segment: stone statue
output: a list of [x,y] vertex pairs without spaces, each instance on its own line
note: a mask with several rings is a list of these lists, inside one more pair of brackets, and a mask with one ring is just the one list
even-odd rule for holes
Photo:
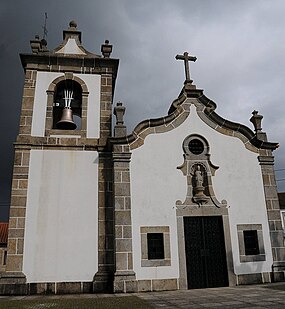
[[200,171],[200,167],[198,164],[197,169],[194,174],[195,175],[195,179],[196,187],[203,187],[203,177],[201,169]]

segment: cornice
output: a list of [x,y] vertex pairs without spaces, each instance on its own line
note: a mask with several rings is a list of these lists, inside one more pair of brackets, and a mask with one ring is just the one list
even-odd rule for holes
[[204,110],[205,115],[212,121],[222,128],[231,130],[235,132],[238,132],[248,139],[251,144],[257,148],[262,149],[267,149],[274,150],[279,147],[279,143],[271,142],[264,141],[257,138],[256,134],[248,127],[240,123],[233,122],[222,117],[215,112],[216,107],[217,107],[216,103],[211,100],[203,94],[197,98],[205,107]]
[[[119,64],[119,59],[107,58],[102,58],[97,56],[83,55],[70,55],[58,54],[48,52],[40,54],[20,54],[21,63],[25,71],[27,68],[34,69],[40,71],[54,71],[58,72],[75,71],[77,70],[81,72],[88,73],[96,73],[98,74],[107,72],[114,75],[116,78]],[[90,68],[89,72],[80,69],[82,68]]]
[[180,125],[189,115],[189,111],[186,111],[182,106],[186,99],[197,99],[200,104],[204,107],[201,112],[214,124],[213,129],[223,134],[221,129],[225,129],[225,131],[232,132],[230,136],[235,136],[241,139],[245,143],[249,143],[258,149],[262,149],[275,150],[279,145],[278,143],[263,141],[265,140],[258,139],[257,135],[248,127],[242,124],[233,122],[222,117],[215,112],[217,105],[203,94],[203,90],[197,89],[193,86],[187,87],[187,84],[182,90],[178,98],[172,102],[167,116],[154,119],[145,120],[139,123],[135,128],[132,133],[123,137],[115,137],[109,138],[109,143],[117,145],[119,144],[124,145],[128,144],[132,150],[144,144],[144,140],[147,135],[157,133],[161,133],[169,131]]

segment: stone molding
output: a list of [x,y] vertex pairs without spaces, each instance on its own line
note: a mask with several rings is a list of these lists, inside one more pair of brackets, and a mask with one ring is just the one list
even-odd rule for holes
[[[141,244],[141,266],[144,267],[152,267],[167,266],[171,266],[171,262],[170,241],[170,231],[169,226],[141,226],[140,228]],[[164,259],[156,259],[150,260],[149,261],[148,256],[147,233],[161,233],[163,234],[164,250]]]
[[259,149],[267,149],[274,150],[280,145],[277,143],[273,143],[258,139],[257,135],[249,128],[239,123],[235,123],[225,119],[215,113],[216,104],[203,94],[203,90],[195,89],[188,89],[186,85],[182,90],[178,99],[174,100],[171,105],[167,116],[155,119],[150,119],[140,122],[135,128],[131,134],[123,137],[114,137],[109,140],[113,144],[129,145],[132,150],[143,145],[145,139],[149,134],[153,134],[167,132],[174,129],[183,123],[188,116],[190,111],[190,105],[193,104],[196,106],[199,117],[208,125],[217,131],[223,134],[239,138],[244,144],[246,148],[257,153]]
[[82,94],[86,94],[87,95],[89,94],[87,85],[85,84],[83,80],[76,76],[71,72],[65,72],[63,76],[60,76],[53,80],[50,84],[47,91],[55,92],[57,84],[62,81],[67,80],[73,80],[77,82],[81,86],[82,90]]
[[[266,259],[264,244],[262,226],[262,224],[238,224],[237,227],[239,249],[240,263],[259,261],[265,261]],[[253,255],[247,255],[245,254],[245,250],[244,237],[243,232],[249,230],[256,230],[257,232],[259,250],[259,254]]]
[[[113,137],[109,139],[110,143],[113,144],[129,145],[131,150],[139,147],[143,145],[146,137],[150,134],[167,132],[172,130],[182,124],[188,116],[190,111],[190,105],[188,101],[188,104],[184,104],[184,106],[180,106],[171,114],[167,116],[155,119],[149,119],[141,122],[137,125],[132,133],[127,136],[121,137]],[[174,101],[185,102],[186,97],[183,95]]]
[[179,289],[187,289],[187,279],[186,258],[184,236],[184,217],[189,216],[222,216],[223,222],[225,245],[228,275],[229,286],[236,286],[236,276],[234,273],[232,249],[230,231],[230,225],[229,221],[228,208],[218,208],[215,206],[200,207],[198,206],[177,206],[176,212],[177,226],[178,243],[179,261]]
[[97,58],[79,55],[75,55],[67,56],[69,55],[54,54],[49,52],[42,55],[26,54],[20,54],[22,65],[25,69],[40,71],[55,72],[68,72],[90,74],[112,74],[113,78],[113,81],[115,81],[117,76],[119,63],[119,59],[107,58]]
[[100,144],[100,139],[83,138],[75,137],[77,136],[71,137],[56,137],[52,136],[48,137],[40,137],[22,136],[18,136],[17,141],[14,143],[15,149],[37,149],[44,150],[42,149],[67,150],[75,150],[79,151],[90,150],[98,150],[99,147],[102,147],[106,144]]
[[[205,207],[214,205],[219,208],[222,207],[227,207],[227,203],[226,200],[218,201],[215,194],[212,182],[212,178],[215,174],[219,167],[213,164],[210,159],[210,147],[208,142],[203,136],[196,134],[191,134],[186,137],[183,142],[183,148],[182,146],[184,152],[183,156],[184,160],[183,164],[177,167],[183,174],[186,178],[187,186],[187,193],[184,202],[178,200],[175,205],[178,207],[184,206],[183,207],[198,205],[200,207]],[[195,154],[190,151],[189,147],[189,143],[194,140],[200,141],[201,145],[203,145],[203,151],[199,154]],[[202,179],[200,187],[197,186],[196,181],[196,174],[197,172],[201,175]]]

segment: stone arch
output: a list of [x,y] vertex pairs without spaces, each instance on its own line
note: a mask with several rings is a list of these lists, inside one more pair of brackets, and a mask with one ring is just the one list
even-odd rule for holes
[[[87,106],[89,91],[88,93],[88,88],[84,81],[70,72],[68,72],[63,75],[58,77],[51,82],[48,88],[47,93],[47,105],[46,116],[45,135],[48,136],[51,134],[57,134],[57,133],[62,135],[66,134],[70,135],[71,134],[79,134],[79,132],[82,137],[86,137],[87,121]],[[56,90],[58,84],[66,80],[70,80],[76,82],[80,86],[82,91],[81,118],[81,129],[76,131],[72,130],[59,130],[53,129],[53,117],[54,97]]]
[[61,76],[52,81],[47,91],[52,91],[54,92],[58,83],[65,80],[69,80],[68,79],[76,81],[81,87],[82,89],[82,93],[88,94],[88,90],[87,86],[84,82],[83,80],[78,77],[73,75],[73,73],[65,73],[64,76]]

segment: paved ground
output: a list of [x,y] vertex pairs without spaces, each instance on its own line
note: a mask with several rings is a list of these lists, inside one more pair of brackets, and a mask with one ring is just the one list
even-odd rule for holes
[[285,308],[285,284],[257,285],[221,288],[203,289],[181,291],[161,292],[156,292],[141,294],[135,294],[145,300],[157,308],[161,308],[165,309],[172,308],[184,308],[182,309],[191,308],[230,308],[232,309],[237,308],[249,308],[253,309],[264,308]]
[[[150,307],[167,309],[172,308],[221,308],[249,308],[253,309],[264,308],[285,308],[285,283],[280,284],[256,285],[233,287],[178,291],[142,293],[128,294],[118,294],[112,295],[108,294],[92,294],[44,296],[40,295],[36,296],[17,296],[13,297],[3,296],[0,297],[0,308],[3,303],[9,301],[9,309],[11,303],[18,303],[12,300],[20,300],[24,308],[51,308],[48,304],[52,299],[61,301],[63,308],[71,308],[67,303],[73,303],[72,308],[83,308],[81,305],[75,305],[76,301],[82,300],[89,301],[93,299],[94,303],[100,298],[101,306],[97,307],[90,304],[88,307],[84,306],[85,309],[92,308],[100,308],[105,300],[103,299],[111,298],[120,302],[124,306],[107,307],[110,308],[124,308],[129,309],[142,308],[146,308],[145,306],[141,307],[133,307],[128,303],[127,298],[131,300],[130,296],[135,296],[148,302]],[[37,300],[41,301],[41,307],[33,305],[32,307],[24,305],[31,301]],[[46,300],[46,305],[44,304]],[[66,303],[67,307],[64,304]]]

